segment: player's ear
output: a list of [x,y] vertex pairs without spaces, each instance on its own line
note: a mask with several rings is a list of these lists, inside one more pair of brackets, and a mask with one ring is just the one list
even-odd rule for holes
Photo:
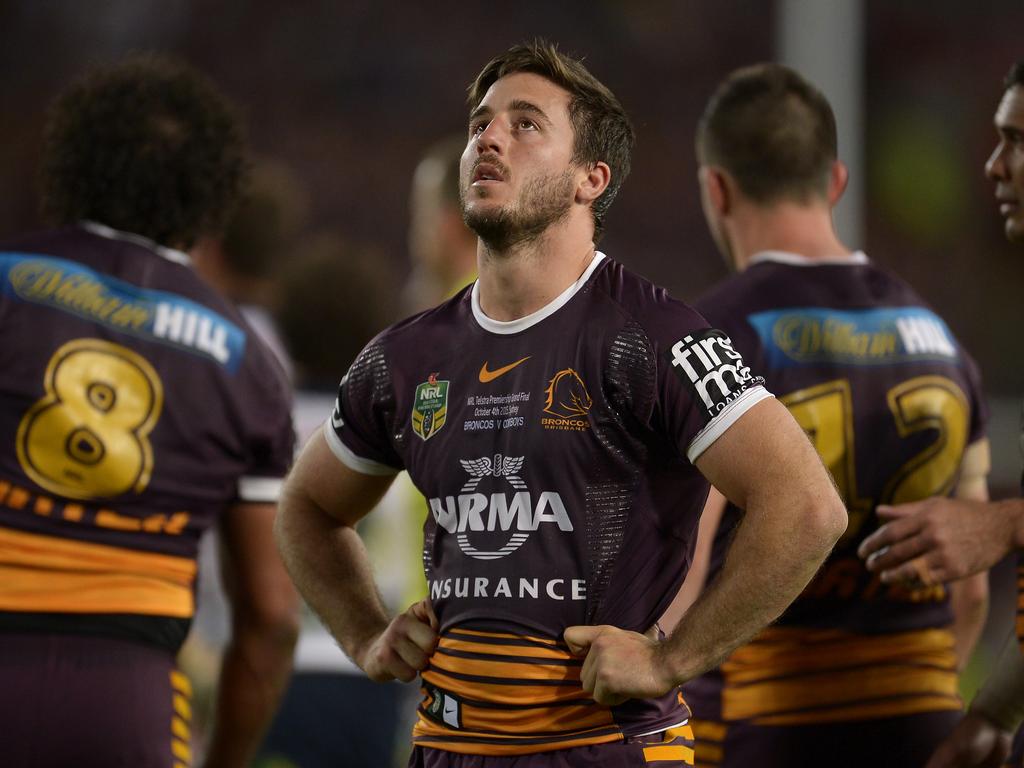
[[834,160],[830,172],[828,190],[828,201],[830,208],[836,205],[844,192],[847,186],[849,178],[849,172],[847,166],[839,160]]
[[588,205],[596,201],[606,189],[611,180],[611,169],[606,163],[599,161],[589,168],[584,176],[580,180],[577,186],[575,199],[577,203]]
[[701,165],[698,171],[698,177],[702,192],[702,197],[711,208],[713,212],[720,216],[728,214],[734,204],[734,196],[729,179],[723,169],[713,166]]

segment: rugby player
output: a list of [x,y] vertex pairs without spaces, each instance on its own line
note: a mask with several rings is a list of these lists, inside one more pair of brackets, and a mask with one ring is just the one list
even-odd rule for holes
[[[892,582],[913,573],[929,580],[952,580],[983,572],[1011,552],[1024,550],[1024,501],[1017,498],[989,503],[975,503],[946,499],[935,499],[878,510],[890,521],[862,544],[860,550],[869,570],[879,573],[883,581]],[[1018,597],[1016,626],[1017,644],[1011,640],[1003,650],[993,672],[953,734],[936,753],[928,768],[999,765],[1009,749],[1011,735],[1024,720],[1024,661],[1017,643],[1024,643],[1024,566],[1018,561],[1017,574]],[[985,173],[995,184],[995,196],[1005,221],[1004,232],[1010,243],[1024,243],[1024,61],[1013,64],[1003,83],[1003,94],[993,120],[999,141],[985,165]],[[1009,765],[1021,766],[1024,753],[1024,734],[1018,732]]]
[[90,72],[57,99],[48,123],[43,159],[44,206],[58,227],[0,243],[0,698],[0,764],[41,768],[76,765],[166,768],[191,765],[190,681],[175,668],[175,657],[193,617],[197,545],[204,530],[219,525],[225,583],[232,607],[232,633],[224,656],[207,765],[248,766],[289,674],[297,623],[297,597],[273,544],[275,501],[293,452],[289,391],[281,367],[232,305],[195,274],[186,253],[201,234],[218,234],[243,182],[246,164],[239,123],[224,98],[199,73],[167,59],[136,57]]
[[[847,169],[838,159],[835,119],[826,98],[795,71],[779,64],[761,64],[732,72],[715,90],[699,123],[696,142],[702,203],[712,236],[736,274],[699,299],[695,306],[712,324],[723,330],[805,429],[833,475],[849,514],[849,528],[818,575],[775,625],[733,653],[719,669],[683,688],[694,714],[698,764],[728,766],[921,766],[960,717],[957,670],[966,662],[984,623],[987,593],[985,573],[947,588],[939,584],[880,583],[856,555],[856,545],[876,526],[875,505],[949,494],[975,500],[987,500],[988,443],[985,437],[986,412],[977,368],[939,316],[904,282],[839,242],[831,216],[847,182]],[[701,524],[701,543],[711,547],[709,581],[715,584],[740,512],[732,503],[710,508]]]
[[[786,409],[769,395],[723,333],[713,330],[693,311],[594,248],[628,168],[634,133],[618,100],[580,64],[547,43],[515,46],[486,65],[470,87],[468,138],[460,166],[463,216],[478,236],[479,280],[440,306],[387,329],[367,346],[342,380],[336,408],[306,447],[286,485],[276,532],[288,567],[304,595],[352,658],[375,680],[422,678],[423,695],[413,735],[412,766],[605,766],[693,764],[692,741],[678,684],[700,672],[774,618],[805,585],[845,527],[845,512],[814,449]],[[353,528],[403,467],[428,500],[423,556],[430,597],[394,618],[381,607],[363,548]],[[654,627],[684,578],[709,480],[747,511],[721,578],[669,638]]]

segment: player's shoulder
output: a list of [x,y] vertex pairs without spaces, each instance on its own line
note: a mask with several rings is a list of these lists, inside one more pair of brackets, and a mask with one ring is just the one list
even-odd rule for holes
[[472,282],[447,300],[436,306],[409,316],[383,329],[368,343],[366,348],[379,348],[391,351],[399,351],[457,342],[461,332],[465,330],[471,315],[470,298],[473,285]]
[[655,340],[667,335],[678,336],[687,332],[707,328],[708,324],[704,317],[692,306],[671,296],[667,289],[634,272],[615,260],[608,258],[596,275],[593,288],[595,294],[604,298],[622,317],[635,323]]

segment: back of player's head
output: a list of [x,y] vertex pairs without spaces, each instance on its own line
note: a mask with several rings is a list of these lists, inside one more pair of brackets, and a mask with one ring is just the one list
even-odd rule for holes
[[543,40],[536,40],[531,43],[514,46],[488,63],[468,88],[468,100],[471,110],[478,106],[493,83],[506,76],[520,72],[538,74],[564,89],[570,94],[569,114],[574,130],[574,162],[588,167],[599,161],[607,164],[611,171],[611,180],[603,193],[592,205],[596,240],[603,232],[605,216],[622,183],[629,174],[631,153],[635,140],[633,129],[622,105],[612,92],[589,72],[580,61],[561,53],[555,45]]
[[1003,83],[1005,91],[1017,86],[1024,86],[1024,59],[1014,63],[1005,77]]
[[181,62],[151,55],[137,55],[91,71],[67,88],[51,107],[47,125],[41,175],[44,212],[59,225],[87,219],[144,236],[165,245],[189,248],[200,234],[219,232],[235,202],[245,174],[246,165],[241,126],[230,104],[207,79]]
[[764,63],[736,70],[721,83],[707,104],[697,128],[697,153],[700,164],[721,166],[735,179],[743,193],[757,203],[766,204],[787,200],[805,203],[814,198],[827,198],[831,167],[837,158],[837,136],[835,119],[829,103],[820,91],[790,68],[775,63]]

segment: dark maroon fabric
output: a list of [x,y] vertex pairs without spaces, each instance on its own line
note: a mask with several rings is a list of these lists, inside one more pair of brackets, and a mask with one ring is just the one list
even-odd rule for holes
[[171,726],[173,709],[170,676],[174,662],[169,652],[115,639],[0,633],[0,720],[3,736],[0,740],[0,764],[14,768],[170,768],[173,764]]

